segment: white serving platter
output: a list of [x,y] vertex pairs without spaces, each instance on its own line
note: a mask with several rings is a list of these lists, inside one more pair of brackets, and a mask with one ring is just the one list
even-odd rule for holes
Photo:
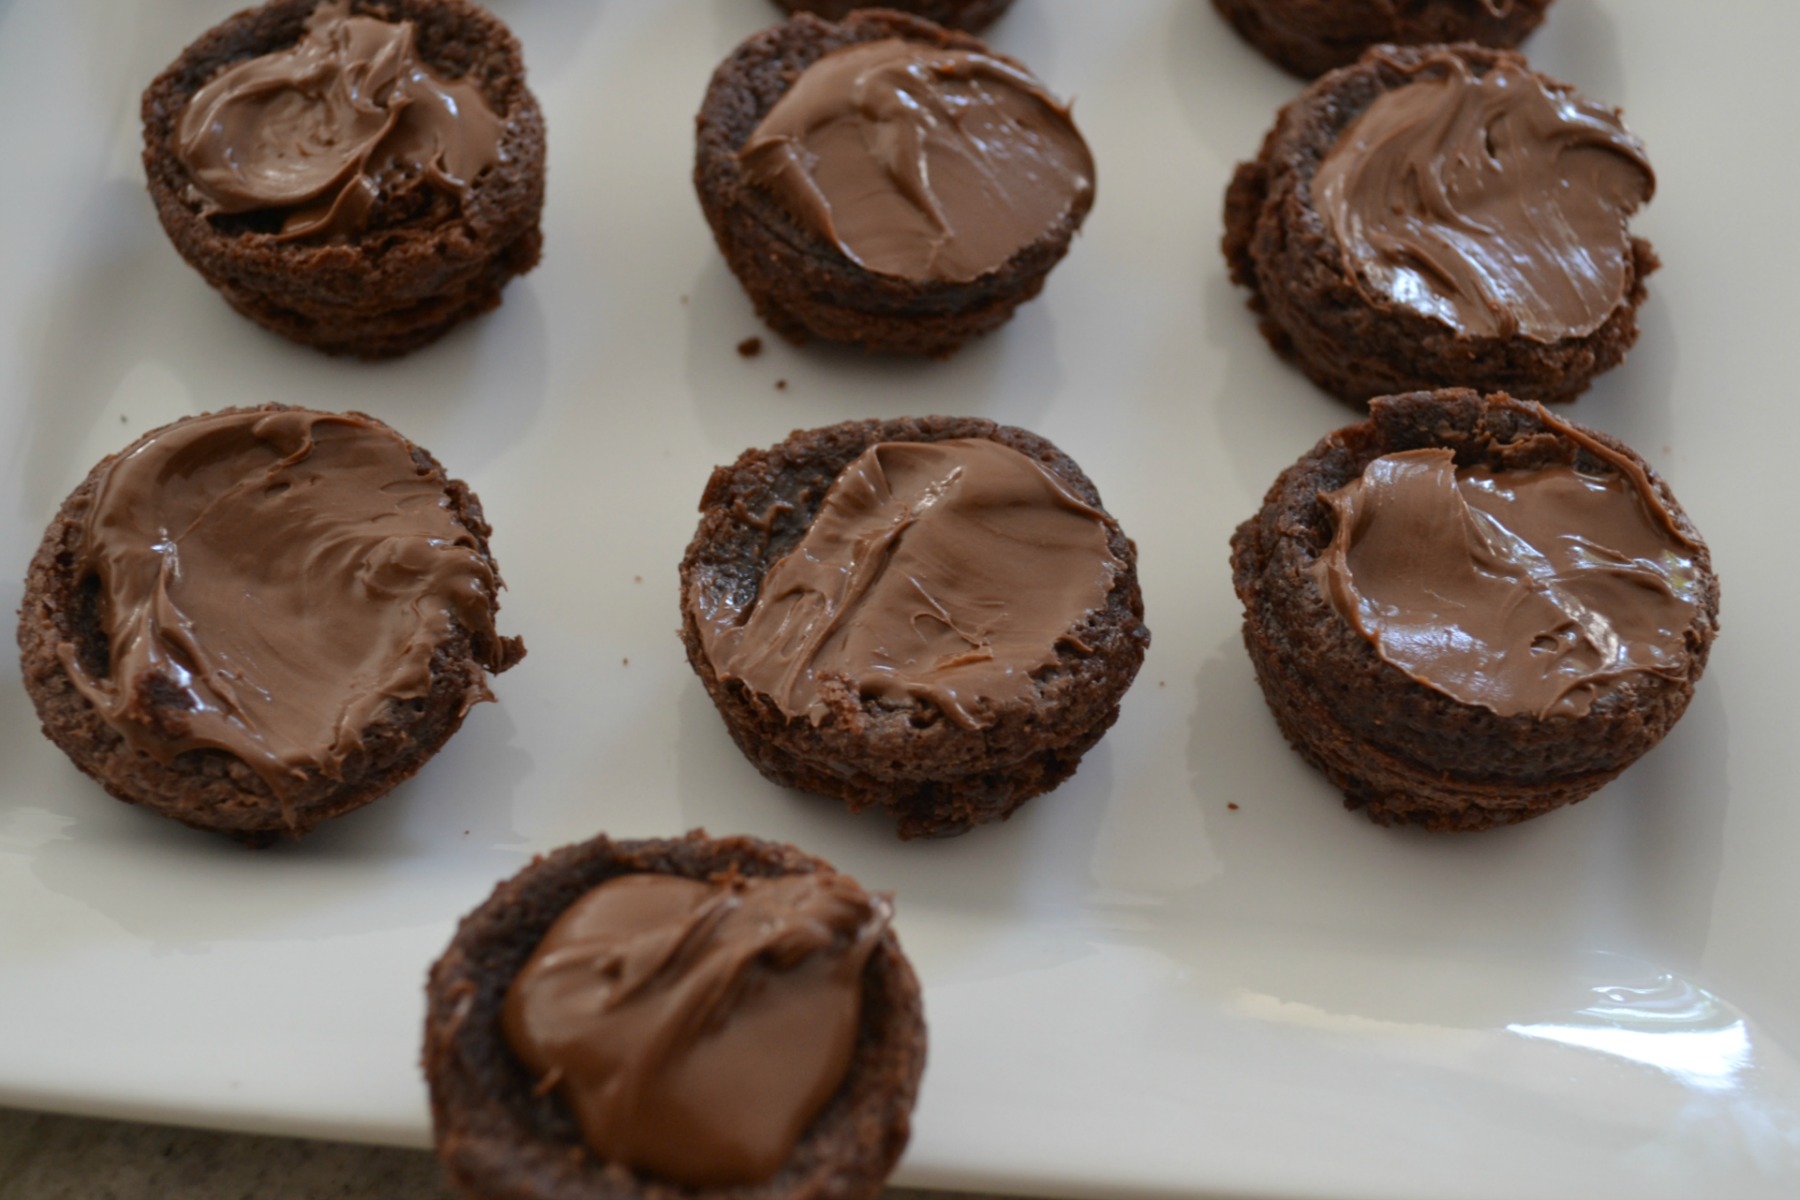
[[[1637,351],[1568,412],[1633,444],[1664,472],[1711,543],[1724,587],[1724,632],[1686,718],[1657,751],[1583,805],[1518,828],[1454,838],[1380,829],[1353,812],[1280,741],[1241,649],[1225,543],[1280,468],[1352,415],[1272,358],[1216,250],[1224,182],[1298,86],[1238,43],[1203,0],[1023,0],[989,35],[1075,103],[1100,165],[1099,202],[1073,252],[1014,323],[947,363],[902,363],[787,345],[765,334],[711,244],[688,184],[693,114],[713,65],[776,10],[761,0],[493,0],[522,40],[551,134],[546,258],[493,315],[399,363],[338,362],[280,342],[231,314],[170,249],[141,187],[136,110],[141,87],[233,0],[121,0],[103,5],[0,2],[0,607],[14,612],[27,560],[59,501],[100,457],[168,418],[229,405],[279,401],[371,411],[430,448],[483,496],[508,584],[502,622],[531,652],[414,782],[300,843],[254,854],[105,798],[44,739],[16,681],[0,690],[0,1103],[421,1146],[430,1135],[417,1058],[424,973],[461,915],[536,853],[596,833],[664,835],[695,827],[791,840],[898,897],[898,928],[926,985],[932,1054],[901,1182],[1047,1194],[1377,1198],[1793,1196],[1800,1186],[1800,807],[1792,476],[1800,435],[1791,364],[1800,312],[1792,62],[1800,11],[1790,0],[1561,0],[1529,48],[1537,65],[1624,109],[1660,171],[1659,195],[1634,225],[1662,254]],[[861,416],[977,414],[1037,429],[1076,456],[1138,544],[1154,647],[1117,725],[1072,781],[1005,824],[945,843],[899,844],[882,821],[767,785],[734,751],[677,645],[675,569],[709,468],[800,428]]]

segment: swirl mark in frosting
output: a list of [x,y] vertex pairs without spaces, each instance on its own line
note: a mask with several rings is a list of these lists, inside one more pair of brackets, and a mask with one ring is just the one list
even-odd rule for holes
[[[1703,582],[1689,543],[1657,499],[1640,467],[1598,477],[1567,466],[1496,472],[1483,467],[1457,467],[1449,449],[1418,449],[1383,455],[1343,488],[1322,495],[1336,526],[1330,542],[1312,566],[1313,578],[1332,605],[1389,662],[1423,685],[1502,715],[1583,716],[1610,687],[1644,675],[1684,678],[1692,666],[1685,634],[1702,600]],[[1617,463],[1620,456],[1590,439],[1584,446]]]
[[104,676],[91,675],[67,643],[58,652],[75,686],[132,746],[164,762],[197,747],[223,750],[247,762],[283,802],[308,768],[335,774],[383,705],[428,694],[433,654],[457,625],[491,651],[490,671],[505,666],[492,618],[497,577],[473,537],[450,513],[443,479],[417,463],[399,435],[364,418],[291,409],[237,411],[192,418],[149,436],[106,466],[85,521],[81,570],[97,579],[109,658]]
[[806,69],[763,119],[739,153],[748,180],[769,191],[801,225],[836,245],[851,261],[874,273],[920,281],[968,282],[999,268],[1092,198],[1094,170],[1091,155],[1063,106],[1024,70],[986,54],[941,48],[889,38],[833,50]]
[[209,214],[276,211],[285,214],[278,239],[343,238],[366,229],[386,189],[419,175],[437,190],[463,200],[479,173],[501,161],[504,125],[473,82],[442,78],[419,58],[412,23],[350,15],[350,0],[326,0],[309,16],[303,37],[292,47],[237,64],[211,79],[197,92],[179,118],[175,148]]
[[823,722],[835,695],[901,705],[924,700],[969,730],[991,725],[997,708],[1029,694],[1032,673],[1052,663],[1086,613],[1101,608],[1123,566],[1108,548],[1109,520],[1042,465],[1003,444],[980,438],[921,443],[881,443],[866,450],[837,477],[800,544],[768,569],[750,612],[703,592],[695,597],[703,645],[720,679],[740,679],[792,716]]
[[859,1026],[863,971],[890,920],[890,905],[840,874],[825,872],[768,878],[728,875],[711,883],[665,875],[633,874],[611,879],[579,898],[557,919],[506,992],[501,1028],[512,1051],[573,1109],[585,1141],[602,1159],[694,1188],[757,1183],[775,1174],[848,1072]]
[[1617,113],[1563,88],[1548,86],[1517,62],[1504,60],[1479,76],[1455,53],[1438,52],[1405,69],[1415,78],[1379,95],[1339,135],[1317,170],[1311,195],[1358,288],[1374,302],[1394,303],[1470,335],[1553,341],[1594,333],[1627,297],[1634,276],[1626,220],[1654,191],[1654,177],[1639,141],[1621,126]]

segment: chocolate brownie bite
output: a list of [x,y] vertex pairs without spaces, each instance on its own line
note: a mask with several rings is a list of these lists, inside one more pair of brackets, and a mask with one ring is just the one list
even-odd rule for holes
[[682,637],[690,660],[739,747],[764,775],[778,783],[842,800],[853,811],[880,807],[895,820],[901,837],[950,835],[1009,816],[1024,801],[1060,785],[1113,722],[1150,642],[1135,567],[1136,551],[1077,464],[1042,437],[976,418],[933,418],[852,422],[794,435],[714,471],[701,500],[701,522],[680,566]]
[[379,358],[404,354],[499,304],[503,285],[539,261],[545,164],[544,121],[528,86],[519,45],[501,22],[469,0],[274,0],[226,19],[192,44],[143,94],[144,164],[159,218],[178,251],[239,312],[276,333],[330,353]]
[[715,71],[698,117],[695,181],[701,208],[730,267],[770,327],[796,343],[815,338],[884,352],[941,357],[1007,321],[1017,306],[1037,294],[1092,206],[1093,160],[1068,111],[1023,68],[972,37],[896,12],[868,9],[831,24],[805,13],[745,40]]
[[1638,455],[1614,439],[1509,397],[1452,389],[1376,399],[1366,421],[1331,434],[1277,479],[1259,512],[1232,537],[1233,582],[1245,610],[1244,638],[1267,701],[1288,741],[1376,822],[1461,831],[1517,822],[1587,797],[1659,742],[1686,708],[1718,628],[1719,588],[1706,546],[1668,488]]
[[1552,0],[1214,0],[1215,6],[1243,38],[1278,65],[1296,75],[1309,79],[1357,60],[1368,48],[1380,44],[1423,45],[1465,41],[1502,49],[1515,47],[1542,22]]
[[29,568],[18,628],[24,679],[46,735],[114,797],[253,845],[295,836],[383,795],[419,769],[459,727],[469,707],[492,698],[485,676],[511,667],[524,653],[522,643],[495,632],[498,577],[479,500],[427,453],[372,417],[273,406],[190,417],[158,429],[100,463],[63,503]]
[[1573,88],[1535,73],[1514,53],[1464,45],[1375,49],[1356,64],[1321,78],[1282,110],[1257,159],[1239,165],[1226,197],[1223,248],[1234,281],[1246,287],[1270,344],[1331,394],[1358,406],[1377,395],[1460,385],[1548,402],[1570,400],[1621,360],[1638,335],[1636,311],[1647,295],[1643,280],[1659,263],[1647,242],[1629,235],[1627,218],[1651,196],[1655,181],[1641,144],[1613,110],[1581,97]]
[[885,3],[870,5],[848,0],[773,0],[788,13],[806,12],[830,20],[841,20],[857,10],[878,7],[904,12],[952,29],[979,32],[998,18],[1010,7],[1012,0],[889,0]]
[[791,846],[693,833],[676,840],[616,841],[601,837],[537,859],[466,918],[429,976],[423,1064],[429,1087],[437,1150],[456,1189],[478,1200],[670,1200],[674,1197],[875,1197],[906,1143],[927,1045],[919,985],[890,927],[891,903]]

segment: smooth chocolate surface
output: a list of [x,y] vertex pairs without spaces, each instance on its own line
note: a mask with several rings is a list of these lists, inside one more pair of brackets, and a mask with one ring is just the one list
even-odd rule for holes
[[[360,732],[385,704],[430,693],[433,652],[459,628],[490,652],[488,671],[508,666],[506,645],[492,627],[496,577],[472,532],[453,518],[442,480],[391,430],[360,417],[292,409],[234,411],[182,421],[139,443],[104,469],[87,516],[79,572],[97,580],[108,658],[104,675],[93,674],[72,643],[57,650],[74,686],[130,745],[165,764],[186,750],[215,747],[242,759],[281,797],[311,769],[333,774],[359,746]],[[490,698],[477,675],[474,699]]]
[[1063,106],[1023,69],[986,54],[887,37],[834,50],[806,69],[763,119],[739,154],[748,180],[770,191],[795,219],[869,272],[910,280],[972,281],[998,269],[1091,201],[1095,175],[1091,155]]
[[1383,455],[1347,486],[1324,495],[1336,521],[1333,539],[1314,567],[1314,577],[1339,613],[1376,646],[1382,658],[1422,684],[1503,715],[1584,715],[1598,695],[1621,680],[1647,674],[1684,678],[1692,663],[1685,637],[1701,598],[1702,584],[1691,547],[1652,493],[1625,475],[1597,476],[1561,464],[1521,472],[1457,466],[1449,449],[1419,449]]
[[471,81],[445,79],[420,60],[410,20],[393,23],[350,13],[349,0],[326,0],[308,19],[304,35],[294,46],[231,66],[202,87],[182,114],[176,130],[175,150],[210,212],[237,213],[272,210],[286,213],[278,238],[346,237],[364,229],[386,188],[420,175],[441,191],[465,199],[474,177],[500,161],[504,124]]
[[924,700],[968,730],[990,724],[994,710],[1028,694],[1032,673],[1054,661],[1069,631],[1102,606],[1123,566],[1109,551],[1107,519],[1040,464],[1011,448],[987,439],[967,438],[924,443],[880,443],[866,450],[839,475],[801,543],[770,567],[749,613],[725,598],[708,607],[699,631],[719,677],[742,680],[791,716],[820,721],[830,711],[820,687],[828,678],[846,678],[857,694],[897,705]]
[[501,1020],[507,1042],[547,1088],[554,1087],[574,1111],[588,1146],[604,1160],[692,1187],[755,1183],[775,1174],[844,1078],[858,1033],[863,969],[887,926],[890,907],[844,876],[823,872],[774,878],[732,875],[710,882],[653,874],[630,874],[610,880],[581,897],[555,922],[508,990]]
[[1639,140],[1624,129],[1616,112],[1534,75],[1520,62],[1503,60],[1479,75],[1457,54],[1438,50],[1400,68],[1417,78],[1381,94],[1343,131],[1318,168],[1311,195],[1358,286],[1372,301],[1397,304],[1473,336],[1528,338],[1545,343],[1593,333],[1626,301],[1635,279],[1626,220],[1654,191],[1654,177]]

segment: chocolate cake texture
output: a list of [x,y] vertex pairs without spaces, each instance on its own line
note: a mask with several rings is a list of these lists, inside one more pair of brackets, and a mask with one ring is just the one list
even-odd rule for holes
[[978,33],[998,18],[1011,6],[1012,0],[890,0],[886,3],[872,5],[857,3],[853,0],[774,0],[787,13],[805,12],[830,20],[841,20],[859,9],[882,8],[904,12],[949,28]]
[[1542,22],[1552,0],[1214,0],[1215,7],[1246,41],[1287,71],[1308,79],[1353,62],[1366,50],[1378,44],[1414,45],[1471,42],[1495,48],[1514,48]]

